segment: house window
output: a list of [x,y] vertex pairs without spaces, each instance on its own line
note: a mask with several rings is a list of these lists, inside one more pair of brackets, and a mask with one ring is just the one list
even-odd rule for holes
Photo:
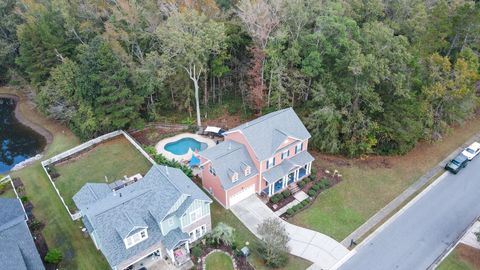
[[239,173],[236,172],[232,173],[231,178],[232,182],[234,182],[238,180],[238,174]]
[[244,175],[247,176],[251,174],[251,168],[252,167],[249,166],[245,167],[244,171]]
[[289,157],[289,150],[285,150],[287,151],[282,152],[281,157],[282,160]]
[[143,241],[148,238],[147,230],[145,229],[143,229],[143,230],[131,236],[124,239],[124,243],[127,249]]
[[202,210],[203,209],[199,208],[191,212],[190,213],[190,224],[196,221],[201,218],[202,214]]
[[303,143],[300,143],[296,145],[295,150],[295,154],[296,154],[303,150]]
[[214,175],[215,177],[216,175],[215,171],[213,167],[213,166],[210,166],[209,169],[210,174]]
[[171,227],[174,225],[174,221],[173,218],[171,218],[167,220],[167,224],[170,228]]
[[275,157],[273,157],[267,160],[267,164],[265,165],[267,165],[267,169],[271,168],[271,167],[275,166]]
[[190,239],[190,243],[191,243],[202,237],[202,236],[206,234],[206,225],[203,225],[195,229],[189,233]]

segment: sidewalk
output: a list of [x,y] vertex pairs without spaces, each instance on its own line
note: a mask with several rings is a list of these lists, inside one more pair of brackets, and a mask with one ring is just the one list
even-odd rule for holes
[[392,213],[401,205],[405,202],[416,192],[422,189],[430,180],[433,177],[444,170],[445,164],[459,153],[466,147],[475,141],[480,141],[480,132],[473,136],[465,143],[460,147],[458,148],[447,157],[443,160],[409,187],[393,200],[374,215],[343,240],[341,244],[348,248],[352,240],[356,241],[363,236],[373,228],[379,224],[388,216]]

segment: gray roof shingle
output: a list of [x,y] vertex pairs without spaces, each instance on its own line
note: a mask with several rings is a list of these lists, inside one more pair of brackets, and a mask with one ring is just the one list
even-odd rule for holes
[[312,156],[306,151],[302,151],[289,159],[285,159],[282,163],[272,168],[263,174],[263,176],[268,183],[273,183],[289,173],[296,168],[301,167],[314,160],[313,156]]
[[[103,194],[95,200],[91,200],[91,192],[83,187],[75,196],[80,205],[76,205],[82,212],[85,225],[95,231],[97,243],[111,266],[117,265],[123,261],[139,253],[160,241],[164,241],[165,236],[162,235],[159,224],[167,215],[172,207],[183,194],[189,195],[185,198],[191,203],[184,207],[188,207],[196,200],[212,202],[210,198],[179,169],[158,165],[154,165],[142,179],[116,191]],[[127,250],[122,238],[147,226],[148,238]],[[83,204],[84,198],[88,198],[93,202],[87,205]]]
[[45,270],[25,220],[25,215],[22,207],[18,199],[10,199],[0,198],[0,261],[2,269],[23,270]]
[[267,114],[230,130],[224,133],[227,134],[235,131],[239,131],[243,133],[246,139],[251,146],[258,160],[264,160],[271,157],[277,150],[280,145],[289,137],[291,137],[302,141],[311,137],[308,131],[303,124],[292,108],[288,108]]
[[[199,154],[210,160],[214,169],[216,174],[220,179],[223,189],[227,190],[245,181],[258,174],[258,172],[244,145],[230,140],[229,141],[225,141],[215,146],[202,151]],[[238,173],[238,181],[233,182],[230,177],[232,171]],[[243,168],[247,165],[252,169],[249,175],[245,176]]]
[[172,249],[178,244],[182,241],[189,240],[190,238],[188,234],[184,232],[182,232],[179,228],[175,228],[177,229],[172,230],[166,235],[164,240],[163,242],[166,248],[168,249]]

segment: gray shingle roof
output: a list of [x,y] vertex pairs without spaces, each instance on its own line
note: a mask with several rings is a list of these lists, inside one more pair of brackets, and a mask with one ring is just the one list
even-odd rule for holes
[[288,108],[267,114],[256,119],[229,130],[225,134],[235,131],[241,131],[244,135],[251,146],[258,160],[264,160],[272,156],[276,152],[278,148],[289,136],[302,141],[311,137],[308,131],[303,124],[292,108]]
[[18,199],[10,199],[0,198],[0,261],[2,269],[35,270],[41,270],[45,269],[39,255],[27,225],[26,224],[23,209]]
[[172,249],[176,246],[177,246],[180,242],[191,239],[187,233],[183,232],[178,228],[177,228],[173,230],[172,230],[166,235],[164,240],[163,242],[166,248],[168,249]]
[[[97,243],[111,266],[114,266],[146,249],[164,239],[159,226],[160,222],[165,218],[171,208],[183,194],[187,194],[189,204],[183,207],[188,207],[196,200],[212,202],[210,198],[180,170],[175,168],[169,168],[155,164],[142,179],[115,192],[103,193],[101,197],[94,197],[89,188],[82,188],[74,197],[75,203],[80,202],[76,205],[82,212],[85,225],[95,231]],[[132,233],[143,227],[148,227],[148,238],[127,250],[122,237]],[[83,201],[91,201],[93,203],[85,205]]]
[[300,167],[301,167],[314,160],[313,156],[312,156],[306,151],[302,151],[291,158],[285,160],[280,164],[272,168],[263,174],[263,176],[268,183],[273,183],[281,178],[286,175],[294,169]]
[[[258,172],[244,145],[236,142],[228,140],[198,153],[211,161],[216,174],[220,179],[223,189],[227,190],[245,181],[258,174]],[[238,180],[233,183],[230,177],[231,171],[238,172]],[[250,166],[252,172],[246,177],[243,169],[246,165]]]
[[306,151],[301,151],[301,152],[290,158],[290,161],[295,164],[301,166],[302,166],[310,162],[314,161],[314,157],[309,153]]
[[268,171],[264,173],[263,172],[263,176],[268,183],[273,183],[281,178],[287,174],[296,167],[299,167],[292,162],[291,163],[289,159],[285,160],[280,164],[274,167]]

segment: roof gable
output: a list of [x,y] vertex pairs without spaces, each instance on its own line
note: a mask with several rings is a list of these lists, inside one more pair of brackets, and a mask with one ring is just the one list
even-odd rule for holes
[[245,137],[258,159],[259,160],[264,160],[272,156],[277,150],[280,145],[289,137],[299,140],[305,140],[311,137],[308,131],[303,124],[292,108],[288,108],[267,114],[230,130],[224,133],[228,136],[229,133],[236,132],[241,132]]

